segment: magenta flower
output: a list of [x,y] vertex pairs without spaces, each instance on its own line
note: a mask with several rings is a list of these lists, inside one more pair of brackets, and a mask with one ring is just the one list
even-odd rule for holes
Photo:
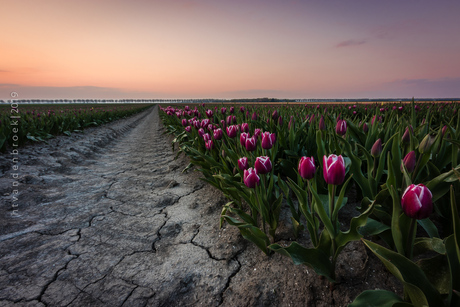
[[319,130],[324,130],[326,129],[325,120],[324,122],[324,118],[322,115],[319,122]]
[[258,118],[258,116],[256,112],[255,111],[252,115],[252,120],[256,121]]
[[214,144],[212,140],[209,140],[205,141],[205,146],[207,150],[212,150],[214,148]]
[[233,106],[229,108],[231,109],[229,110],[230,114],[233,114],[234,112],[234,107]]
[[226,129],[228,137],[233,138],[235,138],[237,135],[237,127],[234,125],[230,125],[232,126],[228,126]]
[[182,119],[181,122],[183,127],[186,127],[188,125],[188,121],[186,119]]
[[383,149],[382,142],[380,138],[374,143],[374,144],[371,149],[371,155],[374,157],[378,157],[382,151]]
[[198,131],[199,136],[202,137],[203,137],[204,133],[205,133],[203,128],[199,128]]
[[405,144],[409,144],[410,142],[410,132],[409,127],[406,127],[406,129],[402,137],[402,143]]
[[209,118],[211,118],[213,115],[213,111],[209,109],[206,111],[205,112],[206,116]]
[[343,157],[340,155],[331,154],[329,157],[323,156],[323,176],[327,184],[339,185],[343,183],[345,176],[345,163]]
[[[402,162],[406,168],[409,173],[411,173],[414,171],[416,164],[416,158],[415,151],[411,151],[405,156]],[[401,172],[402,170],[402,164],[401,166]]]
[[279,115],[277,110],[276,110],[275,111],[274,110],[272,114],[272,118],[275,122],[276,120],[277,122]]
[[261,144],[262,148],[267,149],[271,149],[275,143],[276,139],[276,135],[275,133],[265,132],[262,134]]
[[260,128],[256,128],[254,131],[254,135],[256,138],[257,139],[259,138],[261,134],[261,130]]
[[248,133],[249,131],[249,124],[247,123],[242,123],[241,126],[241,131]]
[[249,134],[245,132],[242,132],[240,135],[240,144],[243,146],[247,145],[246,144],[246,139],[248,138]]
[[190,133],[192,130],[191,126],[187,126],[186,128],[185,126],[185,131]]
[[248,160],[247,157],[243,157],[238,160],[238,166],[240,170],[245,170],[249,168]]
[[221,114],[225,115],[223,114],[225,114],[227,109],[224,107],[222,107],[221,110]]
[[369,129],[368,125],[366,124],[368,123],[364,123],[362,128],[363,128],[364,133],[367,133]]
[[432,197],[432,193],[427,187],[422,184],[417,185],[411,184],[405,191],[402,196],[401,203],[402,208],[404,213],[411,218],[420,219],[424,219],[429,217],[433,210]]
[[254,167],[257,171],[257,173],[262,174],[268,174],[272,169],[272,164],[269,157],[267,156],[259,156],[261,157],[257,157],[255,163]]
[[298,171],[300,175],[303,179],[312,179],[314,176],[316,170],[314,161],[313,157],[309,157],[303,156],[300,160],[298,166]]
[[206,142],[210,140],[211,140],[211,138],[209,134],[208,133],[204,133],[202,136],[203,140]]
[[340,120],[342,119],[338,120],[336,127],[336,133],[342,136],[346,134],[347,128],[347,124],[345,120]]
[[203,119],[201,122],[201,127],[203,128],[207,128],[207,126],[212,122],[208,119]]
[[223,132],[221,128],[216,128],[218,129],[214,129],[213,134],[214,139],[217,140],[221,140],[223,136]]
[[252,168],[250,168],[245,170],[244,169],[243,180],[245,185],[249,188],[255,188],[260,182],[260,178],[257,173],[257,170]]
[[250,137],[248,136],[245,143],[245,147],[247,151],[255,151],[257,147],[257,142],[255,137]]

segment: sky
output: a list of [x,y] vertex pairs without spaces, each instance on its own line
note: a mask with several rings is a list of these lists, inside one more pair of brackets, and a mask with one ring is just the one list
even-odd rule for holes
[[286,0],[130,0],[0,0],[0,99],[11,99],[11,92],[17,93],[19,99],[132,98],[141,99],[222,98],[248,98],[267,97],[297,99],[320,98],[460,98],[460,1],[456,0],[300,0],[296,1]]

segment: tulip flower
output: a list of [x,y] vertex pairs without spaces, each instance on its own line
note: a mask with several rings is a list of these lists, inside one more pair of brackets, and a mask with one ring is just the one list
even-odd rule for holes
[[250,169],[244,170],[243,179],[245,185],[249,188],[255,188],[260,182],[260,178],[257,173],[257,170],[252,168],[248,168]]
[[205,141],[205,146],[207,150],[212,150],[214,148],[214,144],[212,140],[209,140]]
[[205,133],[203,128],[199,128],[198,131],[199,136],[202,137],[203,137],[204,133]]
[[257,157],[255,163],[254,167],[259,174],[269,174],[272,169],[272,164],[269,157],[267,156],[259,156],[261,157]]
[[238,160],[238,168],[241,170],[245,170],[249,168],[248,160],[247,157],[243,157]]
[[209,110],[205,111],[206,116],[209,118],[211,118],[213,115],[213,111],[208,109]]
[[421,184],[418,185],[410,184],[402,195],[401,204],[404,213],[408,216],[412,218],[419,219],[424,219],[429,217],[433,210],[432,197],[432,193],[425,185]]
[[248,138],[249,134],[245,132],[244,132],[240,134],[240,144],[243,146],[247,145],[246,144],[246,139]]
[[253,137],[247,137],[245,144],[245,147],[247,151],[255,151],[257,147],[257,144],[256,139],[253,135]]
[[307,157],[305,156],[300,159],[298,166],[298,171],[300,175],[303,179],[312,179],[314,176],[316,170],[314,161],[313,157]]
[[430,151],[433,144],[436,139],[436,136],[433,136],[429,134],[427,134],[422,140],[420,143],[419,148],[419,152],[422,153],[422,154]]
[[228,126],[226,129],[228,137],[233,138],[235,138],[237,135],[237,129],[235,125],[230,125],[232,126]]
[[280,115],[278,118],[278,125],[281,126],[283,125],[283,119]]
[[262,148],[267,149],[271,149],[273,146],[276,140],[276,135],[275,133],[265,132],[263,134],[262,132],[262,137],[261,144]]
[[409,127],[406,127],[406,129],[402,137],[402,140],[401,140],[403,144],[409,144],[410,142],[410,132]]
[[260,128],[256,128],[254,131],[254,135],[258,140],[258,136],[259,138],[261,134],[261,129]]
[[230,114],[233,114],[234,112],[234,107],[233,106],[229,108],[231,109],[229,110]]
[[371,155],[375,158],[379,156],[383,149],[382,144],[382,142],[380,138],[374,143],[374,144],[371,149]]
[[324,130],[326,129],[325,120],[324,122],[324,118],[322,115],[319,122],[319,130]]
[[331,154],[329,157],[323,156],[323,175],[325,180],[327,184],[339,185],[343,183],[345,178],[345,163],[343,157],[340,155]]
[[252,120],[256,121],[258,118],[258,116],[256,112],[255,111],[252,115]]
[[214,139],[217,140],[221,140],[223,136],[223,132],[221,128],[216,128],[218,129],[214,129],[213,134]]
[[242,123],[241,126],[241,131],[248,133],[249,131],[249,127],[248,123]]
[[224,107],[222,107],[221,110],[221,114],[225,115],[223,114],[225,114],[227,109]]
[[346,134],[347,128],[347,124],[345,120],[340,120],[337,122],[336,129],[336,133],[342,136]]
[[201,127],[204,128],[205,128],[211,123],[209,119],[203,119],[201,122]]
[[364,123],[362,128],[363,128],[364,133],[367,133],[369,129],[368,125],[366,124],[368,123]]
[[[406,168],[409,173],[411,173],[414,171],[416,164],[416,156],[414,151],[411,151],[405,156],[402,162]],[[402,169],[402,164],[401,166],[401,171]]]
[[211,140],[211,138],[209,134],[208,133],[204,133],[202,136],[203,140],[206,142],[209,140]]
[[188,121],[186,119],[182,119],[181,123],[183,127],[186,127],[188,125]]
[[278,111],[276,110],[274,111],[273,111],[272,115],[272,119],[275,121],[277,121],[279,117]]
[[190,133],[192,130],[191,126],[187,126],[186,128],[185,126],[185,131]]

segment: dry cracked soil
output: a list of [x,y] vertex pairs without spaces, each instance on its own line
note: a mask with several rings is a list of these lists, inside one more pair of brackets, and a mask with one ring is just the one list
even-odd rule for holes
[[[337,266],[338,282],[332,289],[327,280],[318,276],[308,267],[294,265],[291,260],[278,254],[267,256],[242,238],[236,228],[228,225],[219,229],[219,218],[222,207],[227,201],[219,191],[201,181],[199,171],[182,172],[189,162],[183,155],[176,159],[171,146],[171,138],[166,135],[158,116],[158,105],[134,116],[68,136],[59,136],[45,143],[33,144],[18,149],[17,156],[8,151],[0,156],[0,306],[347,306],[362,290],[379,288],[400,292],[399,284],[365,248],[361,242],[350,244],[340,255]],[[279,228],[280,243],[288,243],[292,236],[292,229],[286,226]]]

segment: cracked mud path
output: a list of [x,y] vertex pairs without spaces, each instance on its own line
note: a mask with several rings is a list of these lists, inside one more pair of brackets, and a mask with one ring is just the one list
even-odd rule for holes
[[[53,139],[49,144],[37,144],[19,149],[19,171],[12,171],[11,154],[0,155],[0,210],[0,306],[257,306],[262,305],[281,306],[329,306],[338,301],[348,302],[361,291],[337,286],[332,296],[327,288],[328,283],[304,267],[293,265],[290,260],[279,255],[268,257],[241,238],[237,229],[233,227],[218,228],[220,210],[226,201],[220,192],[200,181],[198,172],[181,173],[188,162],[184,156],[175,161],[169,138],[164,135],[158,116],[158,107],[154,107],[142,113],[101,127],[88,129],[85,133]],[[382,278],[370,273],[365,250],[359,246],[343,253],[359,253],[357,261],[359,266],[352,271],[344,264],[341,272],[357,284],[365,272],[366,284]],[[12,217],[12,173],[19,173],[18,217]]]

